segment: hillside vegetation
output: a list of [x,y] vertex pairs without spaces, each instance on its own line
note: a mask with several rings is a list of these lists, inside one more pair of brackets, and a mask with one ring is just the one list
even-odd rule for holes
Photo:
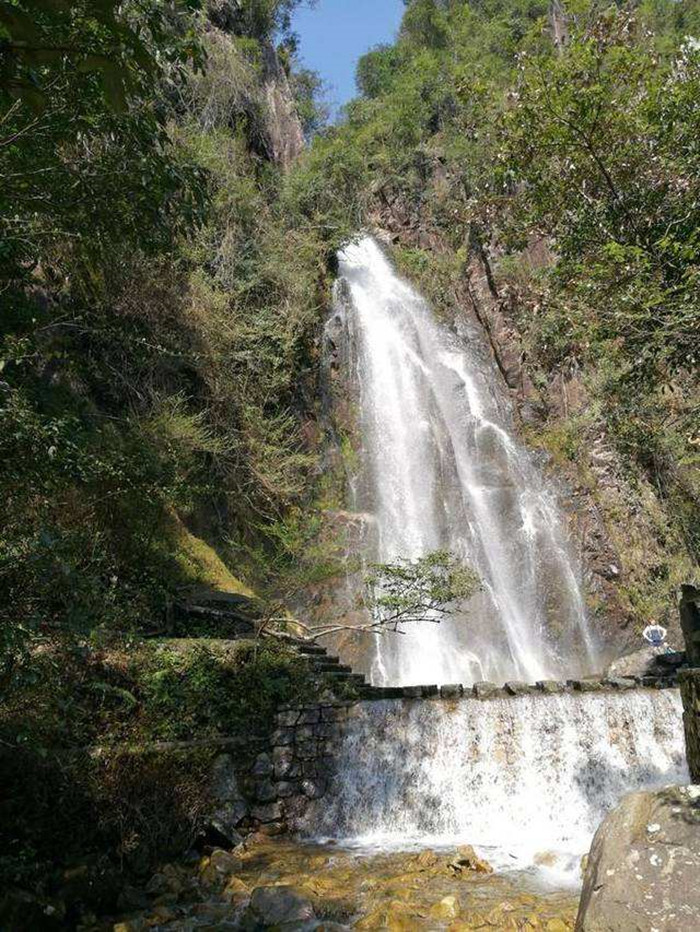
[[360,61],[357,74],[359,97],[348,107],[345,121],[319,138],[294,180],[301,209],[314,209],[328,227],[354,225],[356,213],[392,231],[399,265],[420,284],[440,314],[453,314],[475,291],[475,261],[486,274],[496,320],[485,319],[499,364],[508,356],[516,363],[501,366],[520,410],[522,431],[530,443],[546,451],[557,475],[566,477],[578,503],[575,530],[595,571],[588,587],[591,610],[639,630],[648,617],[674,622],[678,582],[696,575],[700,555],[699,302],[700,5],[692,1],[630,4],[415,0],[408,4],[397,43],[374,49]]
[[[285,170],[318,117],[313,98],[316,78],[289,65],[294,45],[287,31],[292,1],[253,0],[199,10],[196,3],[165,5],[147,0],[118,7],[91,0],[69,7],[29,0],[3,6],[0,165],[2,176],[0,452],[0,647],[7,679],[35,638],[113,636],[159,628],[167,606],[207,579],[210,567],[223,558],[230,576],[267,574],[267,551],[277,553],[275,526],[304,492],[312,457],[301,441],[306,405],[313,405],[313,337],[324,303],[325,254],[312,227],[300,228],[283,202]],[[274,94],[289,106],[286,126],[269,103]],[[216,549],[208,561],[191,557],[211,545]]]
[[[298,0],[125,0],[0,0],[0,763],[7,785],[0,877],[28,891],[54,882],[47,865],[108,846],[111,866],[129,850],[157,859],[167,823],[148,841],[153,822],[139,796],[141,773],[63,763],[65,753],[91,756],[90,746],[172,739],[255,733],[271,724],[275,706],[315,688],[291,649],[254,642],[234,654],[156,644],[176,606],[204,588],[253,596],[279,618],[303,584],[338,571],[323,508],[345,515],[341,482],[323,458],[319,381],[320,335],[330,299],[334,252],[359,230],[383,228],[399,268],[416,281],[446,321],[470,307],[484,325],[516,406],[519,430],[570,492],[569,513],[586,561],[589,605],[597,627],[615,643],[634,640],[648,619],[674,620],[677,585],[698,576],[700,543],[700,4],[695,0],[645,0],[627,5],[576,0],[409,0],[396,43],[373,49],[358,62],[358,95],[335,126],[325,125],[318,77],[299,67],[289,20]],[[174,796],[160,799],[176,820],[195,809],[189,777]],[[151,801],[169,780],[162,760],[148,783]],[[202,783],[209,759],[191,777]],[[31,793],[47,788],[35,808]]]

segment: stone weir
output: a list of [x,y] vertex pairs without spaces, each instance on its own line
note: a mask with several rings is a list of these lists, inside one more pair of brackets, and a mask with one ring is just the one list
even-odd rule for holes
[[[648,677],[617,677],[521,683],[434,686],[430,685],[386,688],[360,686],[361,698],[342,701],[330,698],[308,705],[280,708],[269,746],[257,756],[246,782],[255,804],[249,810],[249,827],[271,835],[292,831],[334,835],[333,820],[347,818],[336,814],[344,793],[348,801],[348,770],[357,770],[368,794],[377,792],[371,780],[383,780],[383,774],[371,775],[377,763],[364,749],[372,743],[377,759],[385,756],[389,770],[402,760],[403,769],[422,768],[421,753],[445,754],[441,744],[449,730],[449,741],[468,744],[482,722],[491,718],[494,735],[484,735],[481,748],[465,749],[465,759],[452,759],[449,766],[464,770],[469,760],[494,754],[496,759],[508,759],[521,753],[516,737],[510,746],[495,747],[496,735],[517,733],[520,720],[538,720],[530,737],[536,745],[540,740],[536,729],[553,732],[569,723],[585,706],[585,714],[577,726],[585,733],[595,729],[606,715],[613,721],[601,738],[604,745],[619,733],[640,746],[626,749],[642,787],[664,770],[657,757],[649,764],[641,759],[648,736],[628,738],[639,722],[658,717],[654,709],[664,691],[674,692],[669,698],[670,719],[677,717],[679,745],[676,762],[678,774],[684,769],[680,701],[674,689],[678,683],[676,675]],[[582,780],[586,779],[585,768],[597,763],[582,759]],[[338,825],[342,833],[352,833],[352,824]],[[556,755],[566,758],[567,748],[556,748]],[[617,790],[608,788],[606,792],[612,802]],[[483,706],[483,713],[473,714],[477,706]],[[581,758],[590,752],[575,751]],[[565,741],[579,740],[567,734]]]

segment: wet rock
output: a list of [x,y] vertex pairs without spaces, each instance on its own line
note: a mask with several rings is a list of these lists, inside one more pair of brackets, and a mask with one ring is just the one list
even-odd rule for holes
[[582,679],[578,680],[570,680],[569,682],[574,691],[583,692],[599,692],[604,690],[604,686],[601,680],[595,679]]
[[295,794],[298,790],[298,785],[299,784],[287,781],[281,781],[276,784],[276,794],[279,799],[285,799]]
[[459,914],[459,904],[455,896],[451,895],[445,897],[438,903],[431,907],[430,912],[430,916],[436,919],[448,920],[457,918]]
[[658,664],[658,658],[662,655],[667,653],[667,647],[657,647],[647,646],[621,657],[608,666],[605,672],[605,677],[640,677],[657,675],[660,671]]
[[259,831],[263,836],[271,838],[283,835],[288,831],[288,826],[286,822],[272,822],[261,825]]
[[159,927],[165,924],[175,921],[178,917],[177,911],[170,905],[161,904],[156,906],[152,911],[147,919],[147,925],[150,927]]
[[419,698],[427,698],[438,695],[439,691],[437,685],[417,685],[415,686],[407,686],[402,688],[402,694],[404,698],[414,699]]
[[405,904],[392,901],[383,907],[372,911],[357,922],[353,928],[359,932],[373,932],[380,929],[389,932],[414,932],[416,926],[415,913],[406,908]]
[[166,865],[162,870],[152,876],[146,887],[146,892],[153,896],[161,896],[165,894],[170,894],[177,896],[181,893],[184,888],[184,880],[181,872],[174,865]]
[[256,759],[251,771],[254,776],[268,776],[272,775],[274,768],[271,756],[266,753],[261,753]]
[[463,688],[461,684],[448,684],[440,687],[440,697],[448,699],[453,699],[460,698],[463,694]]
[[686,653],[683,651],[671,651],[657,655],[658,656],[656,661],[658,668],[670,674],[686,664]]
[[236,908],[239,908],[248,904],[250,897],[250,889],[247,884],[235,875],[230,877],[222,894],[224,898]]
[[473,695],[478,699],[485,699],[494,698],[502,695],[500,688],[496,684],[486,681],[479,681],[474,684],[472,688]]
[[256,798],[259,802],[266,803],[276,800],[278,796],[276,785],[269,780],[264,780],[256,786],[255,793]]
[[217,756],[212,768],[210,788],[210,795],[214,805],[203,821],[201,843],[212,843],[234,847],[243,839],[237,829],[248,813],[248,805],[239,787],[233,758],[228,753]]
[[248,804],[242,799],[238,801],[225,804],[217,809],[204,824],[202,834],[199,840],[200,849],[202,844],[211,844],[233,848],[239,844],[244,838],[237,829],[248,814]]
[[700,783],[700,669],[689,669],[681,672],[680,677],[680,685],[684,711],[683,715],[686,749],[686,754],[692,780],[696,783]]
[[273,756],[274,760],[274,772],[275,778],[284,780],[293,779],[301,775],[302,768],[300,763],[294,760],[293,751],[289,748],[276,748]]
[[557,694],[566,691],[567,685],[562,682],[551,680],[542,680],[536,682],[536,688],[541,692],[547,694]]
[[637,686],[635,678],[629,677],[622,677],[612,676],[606,678],[604,681],[605,685],[609,686],[615,689],[624,690],[633,689]]
[[266,805],[254,807],[251,811],[251,816],[260,822],[265,823],[273,822],[282,818],[282,804],[278,801]]
[[449,867],[455,873],[461,873],[465,871],[472,871],[476,873],[489,874],[493,872],[493,869],[489,863],[478,856],[472,846],[468,845],[459,848],[456,855],[450,862]]
[[518,696],[527,695],[532,692],[532,687],[527,683],[515,681],[509,681],[504,686],[506,693],[511,696]]
[[305,796],[310,799],[317,799],[323,796],[326,791],[326,784],[324,780],[304,780],[302,783],[302,791]]
[[415,865],[418,870],[425,870],[436,867],[440,863],[440,859],[434,851],[430,849],[427,849],[411,859],[411,866]]
[[700,786],[670,787],[654,792],[641,792],[628,795],[598,828],[591,847],[576,925],[577,932],[627,932],[631,929],[656,930],[660,932],[678,932],[700,928],[700,886],[697,881],[700,864]]
[[250,903],[244,915],[242,924],[244,929],[254,929],[276,927],[283,927],[289,924],[307,921],[315,918],[314,910],[310,900],[292,886],[262,886],[254,889],[251,895]]
[[202,882],[207,885],[216,885],[222,883],[226,878],[240,870],[242,863],[240,856],[222,849],[217,849],[208,857],[203,859],[200,863],[200,878]]

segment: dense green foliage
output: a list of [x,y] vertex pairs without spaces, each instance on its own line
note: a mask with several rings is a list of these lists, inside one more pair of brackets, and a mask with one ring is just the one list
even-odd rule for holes
[[[113,910],[122,882],[117,875],[118,868],[141,873],[190,846],[202,824],[202,812],[212,808],[208,795],[213,760],[222,750],[215,745],[196,746],[156,745],[152,742],[206,742],[224,735],[249,739],[265,735],[272,726],[278,703],[308,701],[314,690],[308,667],[297,655],[269,641],[229,643],[165,642],[94,651],[74,647],[42,652],[0,707],[0,775],[4,789],[0,806],[0,887],[4,892],[16,884],[54,902],[50,895],[64,887],[63,899],[81,911]],[[12,901],[0,896],[0,918],[12,928],[37,928],[31,915],[12,916]],[[61,867],[78,864],[85,880],[73,891]],[[257,752],[256,743],[233,750],[242,769]],[[65,917],[66,928],[77,926],[79,915]]]
[[425,622],[438,623],[464,608],[464,604],[480,588],[480,579],[477,573],[448,551],[437,550],[415,560],[404,560],[394,563],[373,565],[366,577],[374,612],[376,626],[401,633],[406,625]]
[[[7,677],[32,636],[157,628],[168,605],[201,580],[180,551],[182,518],[208,538],[236,571],[242,544],[261,540],[303,491],[310,460],[301,438],[313,333],[322,294],[325,249],[312,230],[298,230],[282,203],[285,173],[269,159],[266,135],[270,130],[265,92],[273,33],[280,30],[287,59],[292,42],[284,38],[293,1],[254,0],[209,12],[217,28],[195,9],[147,2],[118,7],[92,2],[69,7],[38,2],[4,5],[0,26],[2,64],[0,166],[2,177],[0,266],[2,313],[0,324],[0,525],[0,646]],[[303,73],[289,78],[308,130],[315,124],[314,79]]]

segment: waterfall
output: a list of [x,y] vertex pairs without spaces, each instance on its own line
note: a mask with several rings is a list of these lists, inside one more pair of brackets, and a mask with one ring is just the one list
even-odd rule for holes
[[500,870],[535,866],[553,881],[580,881],[579,864],[600,821],[626,791],[688,781],[678,690],[636,691],[622,693],[544,695],[485,701],[382,701],[357,705],[344,733],[328,794],[309,811],[307,829],[314,836],[330,836],[356,845],[405,848],[414,842],[424,847],[471,843]]
[[464,323],[460,335],[437,319],[422,297],[399,276],[374,239],[367,237],[347,246],[339,255],[339,279],[336,285],[335,316],[344,319],[356,382],[359,387],[360,470],[355,483],[355,508],[371,515],[374,538],[371,557],[383,563],[402,558],[413,559],[442,548],[475,567],[483,580],[483,590],[462,613],[438,624],[416,624],[402,636],[376,636],[372,680],[379,685],[540,679],[592,671],[595,652],[587,626],[578,570],[555,498],[511,428],[509,403],[481,336]]

